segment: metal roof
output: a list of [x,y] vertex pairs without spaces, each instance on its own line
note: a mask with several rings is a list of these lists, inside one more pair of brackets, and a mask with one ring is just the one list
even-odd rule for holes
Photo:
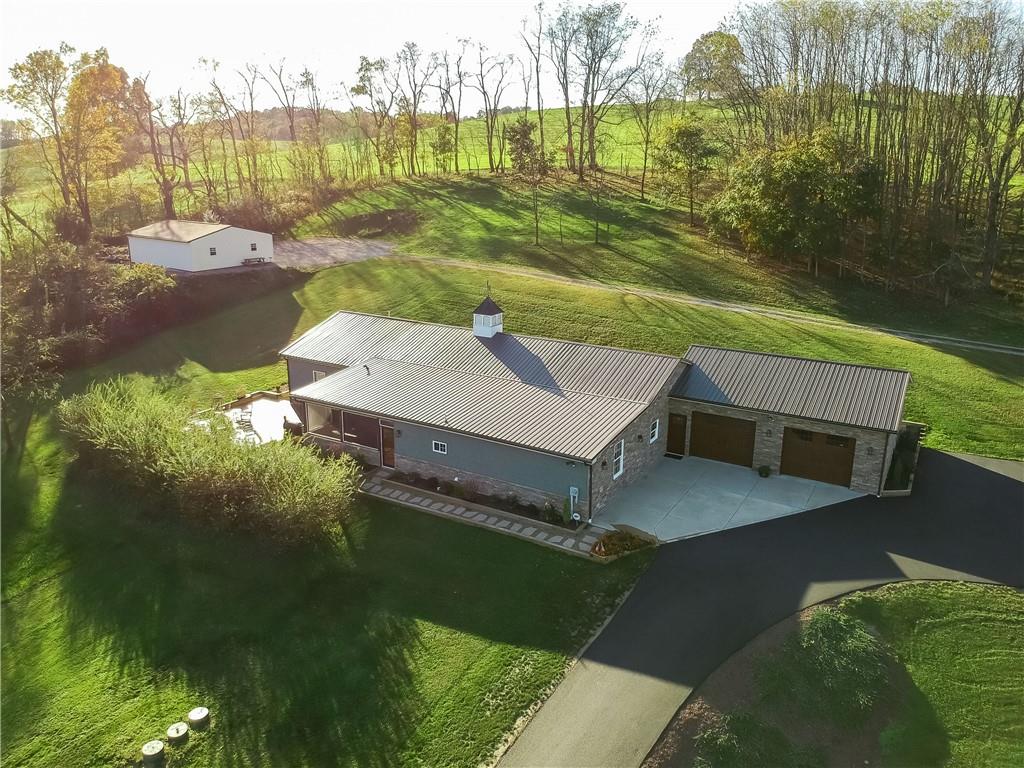
[[281,352],[285,356],[343,366],[347,368],[292,392],[293,397],[435,426],[590,462],[623,429],[647,407],[681,363],[680,358],[581,343],[501,333],[489,339],[474,336],[472,329],[341,311],[315,327]]
[[902,416],[905,393],[911,377],[908,371],[740,350],[692,345],[684,357],[690,364],[673,387],[670,396],[853,426],[897,432]]
[[338,312],[304,334],[280,353],[284,356],[347,367],[370,358],[388,359],[471,373],[486,377],[516,380],[533,385],[643,402],[652,400],[680,361],[678,357],[533,336],[500,333],[491,338],[479,338],[468,328],[351,312]]
[[592,461],[614,437],[645,409],[647,404],[533,385],[509,378],[496,379],[460,371],[392,360],[370,359],[294,391],[292,397],[336,407],[367,412],[397,420],[425,424],[585,461]]
[[226,224],[212,223],[181,220],[162,220],[129,232],[130,236],[176,242],[189,242],[230,227]]

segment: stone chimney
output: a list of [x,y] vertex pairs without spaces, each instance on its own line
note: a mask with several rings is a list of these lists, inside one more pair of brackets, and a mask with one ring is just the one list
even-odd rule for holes
[[503,311],[488,295],[473,312],[473,331],[475,336],[482,338],[492,338],[497,334],[503,332]]

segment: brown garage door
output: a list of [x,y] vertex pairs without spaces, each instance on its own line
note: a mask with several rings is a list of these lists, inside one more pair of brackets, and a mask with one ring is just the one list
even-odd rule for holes
[[848,487],[851,481],[856,439],[823,433],[786,427],[784,431],[781,473]]
[[754,421],[700,412],[693,412],[690,439],[690,455],[746,466],[752,466],[756,425]]

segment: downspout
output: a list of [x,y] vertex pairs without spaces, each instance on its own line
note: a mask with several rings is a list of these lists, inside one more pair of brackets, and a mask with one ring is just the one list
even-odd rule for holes
[[592,502],[593,498],[593,484],[592,480],[593,470],[593,464],[591,463],[587,465],[588,467],[588,514],[587,525],[591,524],[593,516],[593,506]]

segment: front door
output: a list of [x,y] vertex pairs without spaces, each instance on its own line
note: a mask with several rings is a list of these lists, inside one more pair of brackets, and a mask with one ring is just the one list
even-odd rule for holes
[[683,455],[685,451],[685,445],[687,418],[685,414],[680,414],[670,413],[668,417],[668,428],[666,453],[679,456]]
[[395,462],[394,429],[392,426],[380,425],[381,435],[381,467],[394,468]]

